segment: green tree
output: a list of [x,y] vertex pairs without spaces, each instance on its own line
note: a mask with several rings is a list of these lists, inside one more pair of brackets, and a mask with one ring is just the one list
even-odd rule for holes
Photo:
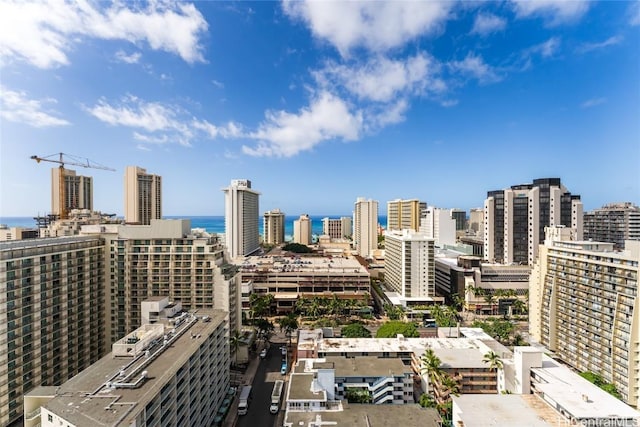
[[528,310],[527,311],[527,306],[522,300],[518,299],[516,299],[512,304],[512,309],[514,313],[521,314],[525,314]]
[[419,337],[419,333],[414,323],[411,323],[399,321],[388,321],[381,326],[378,330],[376,334],[376,338],[395,338],[399,333],[406,337]]
[[593,372],[588,371],[580,373],[580,377],[581,376],[608,393],[617,398],[623,400],[621,395],[613,384],[607,382],[599,375]]
[[390,320],[401,320],[404,316],[404,311],[402,307],[386,303],[383,307],[387,316]]
[[343,338],[371,338],[371,332],[363,325],[359,323],[353,323],[343,327],[341,330],[341,334]]
[[298,322],[296,317],[294,313],[289,313],[288,315],[279,319],[279,324],[280,330],[285,332],[285,334],[289,339],[289,345],[291,345],[291,337],[292,333],[298,329]]
[[236,330],[233,335],[231,335],[229,340],[230,344],[231,353],[233,354],[234,358],[234,365],[237,365],[238,354],[238,350],[241,344],[243,336],[241,332],[237,330]]
[[348,387],[345,392],[345,397],[349,403],[372,403],[372,398],[369,390],[364,389],[360,388]]
[[424,393],[420,396],[419,400],[419,403],[421,407],[428,408],[436,408],[437,404],[435,400],[432,395],[425,393]]
[[258,337],[262,339],[266,342],[271,338],[275,329],[273,323],[265,319],[257,319],[254,325],[256,328],[258,333]]
[[429,348],[423,354],[420,359],[421,361],[421,366],[420,371],[422,375],[426,375],[429,382],[427,388],[427,392],[435,386],[435,384],[439,381],[443,374],[441,367],[441,361],[436,355],[433,349]]
[[289,243],[285,245],[281,248],[285,251],[296,253],[309,253],[313,252],[313,250],[307,246],[302,244],[296,243]]

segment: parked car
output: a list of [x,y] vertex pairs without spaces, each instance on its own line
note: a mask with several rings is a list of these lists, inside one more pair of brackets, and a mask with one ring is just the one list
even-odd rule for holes
[[259,355],[261,359],[265,359],[267,355],[267,349],[263,349],[260,353]]

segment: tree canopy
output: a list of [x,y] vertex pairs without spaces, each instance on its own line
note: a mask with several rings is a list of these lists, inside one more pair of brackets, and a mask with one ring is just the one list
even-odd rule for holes
[[371,338],[371,332],[363,325],[359,323],[353,323],[343,327],[341,331],[342,337],[347,338]]
[[420,336],[415,324],[406,322],[398,321],[390,321],[383,324],[378,330],[376,334],[376,338],[395,338],[397,334],[401,334],[406,337],[418,337]]
[[281,248],[285,251],[296,253],[311,253],[313,250],[307,246],[303,244],[295,243],[289,243]]
[[622,399],[622,397],[614,385],[605,381],[601,376],[595,373],[588,371],[580,373],[580,377],[581,376],[586,379],[608,393],[619,399]]

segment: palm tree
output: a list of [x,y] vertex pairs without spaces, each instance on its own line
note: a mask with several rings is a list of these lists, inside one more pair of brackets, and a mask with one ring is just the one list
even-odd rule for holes
[[522,314],[526,312],[527,307],[523,301],[519,299],[516,299],[512,304],[512,309],[518,313],[518,314]]
[[430,348],[425,351],[421,357],[421,364],[420,373],[427,376],[429,383],[427,386],[427,394],[432,384],[436,384],[443,374],[441,367],[441,361],[436,355],[432,348]]
[[291,344],[291,337],[292,333],[298,329],[298,323],[295,314],[291,313],[286,316],[280,319],[279,320],[280,331],[285,331],[285,335],[289,338],[289,347]]
[[308,307],[310,303],[310,300],[304,297],[300,297],[296,302],[295,305],[295,310],[300,314],[304,316],[308,315],[307,314]]
[[488,351],[483,357],[483,362],[488,364],[490,371],[496,372],[496,384],[497,382],[497,371],[503,368],[503,362],[498,354],[493,351]]
[[237,330],[236,330],[233,335],[230,336],[230,349],[234,356],[234,365],[237,365],[238,354],[238,350],[242,340],[243,336],[241,332]]
[[494,313],[495,299],[493,295],[489,293],[488,293],[484,295],[484,299],[487,304],[489,304],[492,316]]
[[453,378],[449,375],[445,373],[440,380],[441,404],[445,401],[449,400],[451,395],[458,396],[460,392],[460,385],[457,380]]

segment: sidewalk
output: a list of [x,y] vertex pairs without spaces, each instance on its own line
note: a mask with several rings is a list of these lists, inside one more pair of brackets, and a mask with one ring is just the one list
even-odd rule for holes
[[[243,379],[239,387],[246,385],[252,385],[255,376],[260,363],[260,358],[255,354],[250,361],[246,371],[243,375]],[[229,412],[222,425],[222,427],[234,427],[237,421],[238,417],[237,411],[238,399],[239,390],[238,390],[231,406]]]

